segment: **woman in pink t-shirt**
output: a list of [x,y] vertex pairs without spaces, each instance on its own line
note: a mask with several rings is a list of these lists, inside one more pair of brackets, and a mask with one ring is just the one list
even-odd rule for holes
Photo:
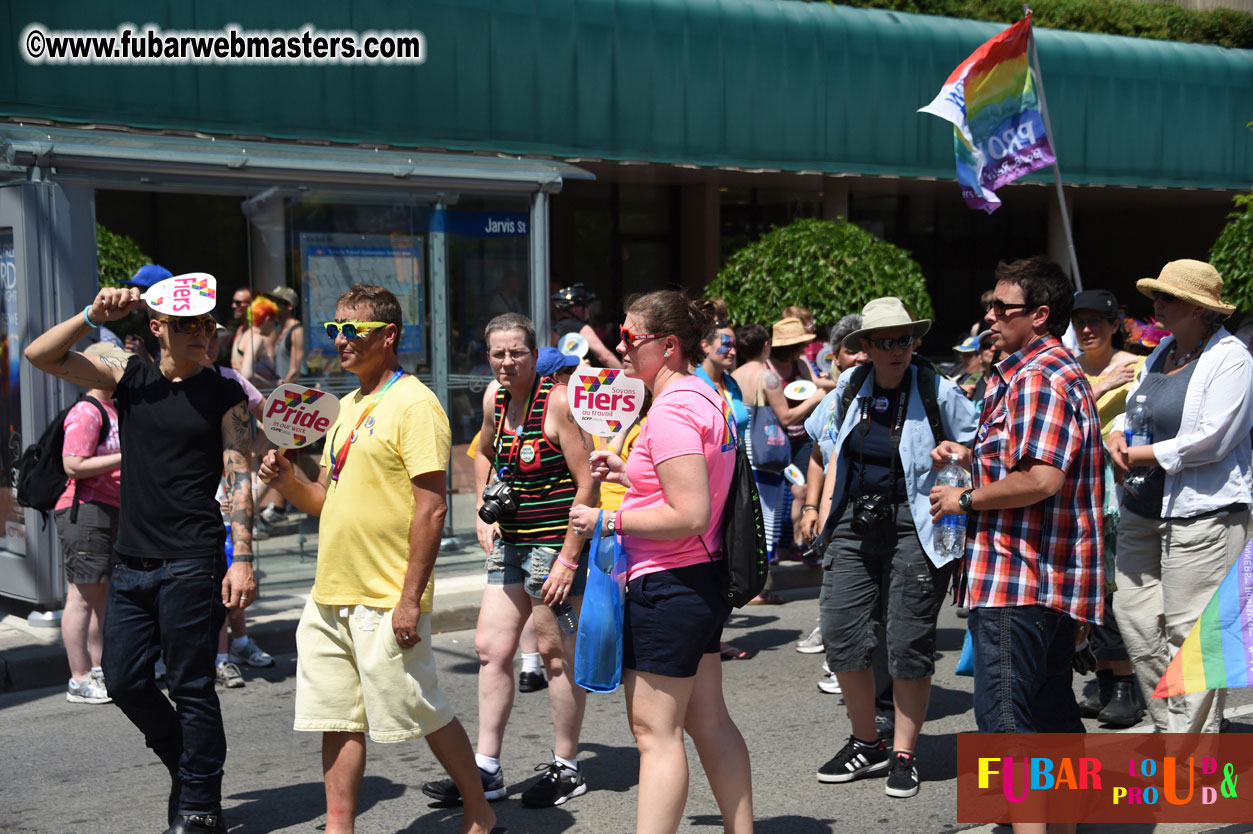
[[[640,752],[637,832],[676,832],[681,821],[688,789],[688,771],[683,732],[692,736],[729,834],[752,832],[751,768],[746,744],[724,705],[719,651],[722,626],[731,608],[722,595],[720,558],[722,513],[735,465],[735,441],[715,392],[689,372],[704,359],[700,340],[710,323],[709,315],[675,291],[656,291],[630,300],[617,351],[624,357],[624,373],[642,380],[653,396],[649,417],[627,463],[607,449],[592,452],[592,473],[597,479],[622,484],[628,490],[612,522],[628,550],[628,565],[623,668],[628,718]],[[574,531],[591,537],[599,510],[578,504],[569,512]]]
[[[61,545],[67,584],[66,599],[61,621],[61,630],[71,674],[66,699],[72,703],[102,704],[110,701],[101,669],[102,633],[120,502],[120,448],[117,415],[110,392],[94,388],[86,393],[103,407],[107,424],[95,404],[85,399],[75,404],[64,418],[63,467],[68,476],[66,488],[54,507],[54,519]],[[130,356],[103,343],[105,347],[88,349],[92,353],[115,352],[120,358]]]

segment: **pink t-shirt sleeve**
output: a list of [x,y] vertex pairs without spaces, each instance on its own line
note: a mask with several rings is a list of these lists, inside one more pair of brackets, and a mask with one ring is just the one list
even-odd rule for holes
[[71,408],[64,421],[65,430],[62,456],[74,456],[87,458],[96,456],[102,423],[99,411],[89,402],[83,401],[76,404]]

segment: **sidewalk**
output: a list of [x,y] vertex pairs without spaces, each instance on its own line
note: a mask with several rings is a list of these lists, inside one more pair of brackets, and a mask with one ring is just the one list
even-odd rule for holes
[[[248,631],[266,651],[274,655],[295,652],[295,629],[311,588],[316,560],[316,535],[309,532],[309,525],[292,521],[275,530],[281,534],[257,543],[256,567],[260,588],[259,599],[248,608]],[[64,685],[70,674],[58,627],[33,627],[26,621],[31,606],[0,598],[0,693]],[[432,634],[475,628],[486,578],[483,554],[476,542],[462,548],[457,541],[445,541],[436,565],[434,612],[430,615]],[[817,586],[821,580],[821,569],[790,561],[775,569],[775,589],[782,590]]]

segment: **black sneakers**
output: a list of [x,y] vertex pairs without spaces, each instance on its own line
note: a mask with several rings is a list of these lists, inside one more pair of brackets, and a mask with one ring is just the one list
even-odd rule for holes
[[222,816],[220,812],[214,813],[184,815],[175,817],[173,823],[163,834],[226,834],[227,829]]
[[916,757],[902,752],[895,754],[892,758],[885,786],[885,793],[889,796],[904,798],[911,797],[917,794],[919,789],[919,779],[916,763]]
[[539,781],[522,793],[521,800],[525,807],[547,807],[560,805],[572,798],[583,795],[587,789],[581,769],[573,769],[554,761],[549,763],[537,765],[536,770],[546,771]]
[[520,692],[526,693],[543,690],[548,687],[548,682],[542,670],[538,672],[523,671],[519,675],[518,688]]
[[[422,792],[427,796],[444,804],[454,805],[462,803],[462,798],[454,781],[449,778],[425,783],[422,787]],[[504,798],[509,793],[503,778],[503,767],[492,774],[479,768],[480,774],[485,795],[489,802]]]
[[890,767],[889,753],[884,742],[880,739],[876,744],[866,745],[851,735],[844,747],[830,760],[820,768],[817,774],[818,781],[825,783],[839,783],[851,781],[861,776],[881,772]]

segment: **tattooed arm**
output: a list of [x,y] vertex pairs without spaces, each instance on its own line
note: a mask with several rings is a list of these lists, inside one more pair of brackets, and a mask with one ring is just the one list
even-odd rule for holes
[[[24,351],[25,358],[37,369],[87,388],[97,388],[112,392],[125,370],[126,363],[117,359],[85,355],[71,350],[74,344],[86,336],[91,329],[82,312],[78,313],[33,340]],[[125,317],[140,300],[139,290],[135,288],[108,288],[100,290],[87,312],[91,322],[97,325]]]
[[254,519],[254,506],[249,467],[250,427],[251,417],[247,410],[247,402],[242,400],[225,414],[222,420],[223,461],[227,500],[231,509],[231,534],[234,548],[232,564],[222,582],[222,601],[229,608],[245,608],[256,599],[257,585],[253,571],[252,534]]
[[[545,419],[544,432],[550,443],[561,449],[575,486],[574,506],[584,505],[594,507],[598,501],[598,483],[592,478],[589,458],[594,449],[590,436],[579,427],[569,408],[567,390],[563,384],[553,388],[549,396]],[[557,560],[553,566],[543,589],[545,601],[551,604],[565,599],[574,580],[574,572]],[[571,523],[567,528],[565,539],[558,558],[577,566],[584,540]]]

